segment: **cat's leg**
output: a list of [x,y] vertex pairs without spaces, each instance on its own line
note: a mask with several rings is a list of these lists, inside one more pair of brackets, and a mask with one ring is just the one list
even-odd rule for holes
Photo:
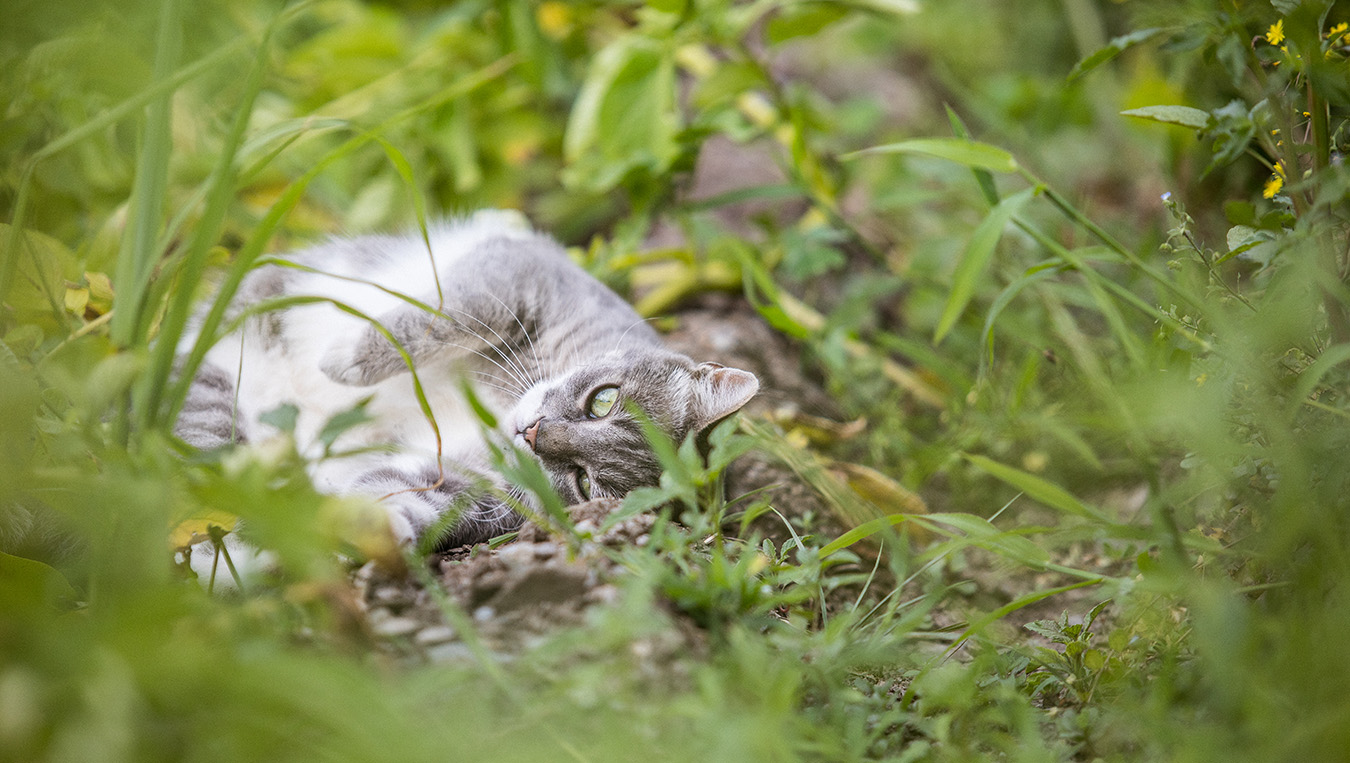
[[204,363],[190,385],[185,402],[174,427],[174,433],[184,441],[202,450],[206,450],[228,444],[247,442],[237,416],[234,377],[218,366]]
[[532,344],[539,333],[545,305],[557,303],[562,297],[579,310],[596,297],[592,292],[607,294],[609,299],[619,300],[573,264],[556,243],[542,237],[529,239],[507,238],[490,240],[481,244],[474,254],[475,268],[462,267],[443,279],[441,292],[416,295],[420,304],[406,303],[375,318],[379,326],[369,326],[356,337],[336,337],[319,364],[328,377],[343,384],[369,386],[406,370],[408,364],[399,347],[416,363],[431,356],[450,357],[476,355],[497,367],[505,384],[520,387],[521,393],[535,382],[538,360]]
[[485,541],[520,527],[524,520],[507,502],[487,488],[483,482],[439,467],[433,462],[414,466],[385,466],[361,474],[346,492],[376,497],[387,510],[392,530],[397,540],[405,544],[419,543],[431,548],[443,549]]

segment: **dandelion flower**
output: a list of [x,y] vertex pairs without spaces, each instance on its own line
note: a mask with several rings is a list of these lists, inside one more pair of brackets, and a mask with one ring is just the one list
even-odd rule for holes
[[1266,199],[1272,199],[1279,193],[1283,186],[1284,178],[1277,172],[1267,180],[1264,186],[1262,196]]
[[1283,27],[1283,19],[1270,26],[1266,34],[1266,38],[1269,43],[1273,45],[1279,45],[1285,38]]

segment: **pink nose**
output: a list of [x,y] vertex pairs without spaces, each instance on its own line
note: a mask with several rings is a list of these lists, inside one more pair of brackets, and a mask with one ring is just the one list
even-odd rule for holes
[[523,434],[526,442],[532,450],[536,450],[536,442],[539,429],[542,419],[536,421],[524,430]]

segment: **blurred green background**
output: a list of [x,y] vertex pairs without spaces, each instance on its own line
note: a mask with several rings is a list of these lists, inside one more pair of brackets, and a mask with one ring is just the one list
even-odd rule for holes
[[[1343,163],[1350,89],[1345,6],[1332,2],[653,0],[649,2],[45,2],[9,0],[0,29],[0,339],[0,760],[370,760],[477,759],[1340,760],[1350,747],[1347,575],[1347,175]],[[829,392],[837,420],[866,419],[862,435],[813,439],[809,461],[876,473],[880,516],[912,511],[911,490],[933,513],[867,525],[814,473],[831,517],[790,517],[792,541],[764,541],[699,498],[653,547],[615,552],[626,570],[617,599],[527,653],[422,665],[374,647],[351,621],[348,575],[334,554],[333,501],[315,493],[294,457],[192,455],[168,434],[184,389],[174,372],[173,346],[205,284],[237,279],[262,256],[330,234],[414,228],[421,220],[486,207],[517,208],[648,314],[669,316],[709,291],[739,293],[802,353],[803,372]],[[245,516],[286,560],[287,579],[244,597],[210,597],[175,568],[167,537],[186,520]],[[757,419],[742,435],[759,449],[800,442],[790,423]],[[693,497],[714,472],[680,471],[672,495]],[[928,529],[925,542],[893,543],[895,523]]]

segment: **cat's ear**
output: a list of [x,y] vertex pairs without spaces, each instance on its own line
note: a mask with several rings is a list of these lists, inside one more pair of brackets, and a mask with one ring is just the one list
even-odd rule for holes
[[694,387],[694,431],[704,432],[736,412],[752,399],[759,389],[758,377],[749,372],[709,362],[700,364],[693,373]]

